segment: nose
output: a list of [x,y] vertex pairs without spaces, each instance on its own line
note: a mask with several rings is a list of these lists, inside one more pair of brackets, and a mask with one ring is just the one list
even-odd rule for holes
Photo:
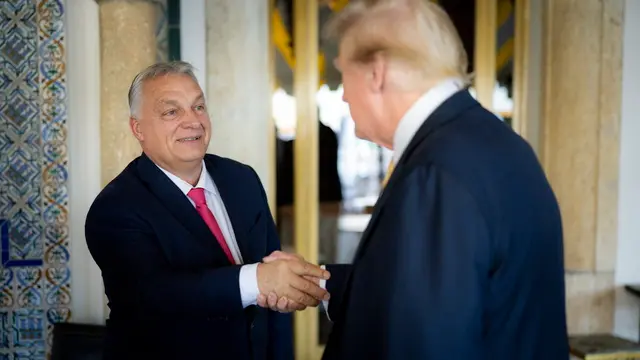
[[182,127],[187,128],[198,128],[202,127],[202,123],[199,117],[195,114],[191,113],[184,117],[184,118],[181,124]]

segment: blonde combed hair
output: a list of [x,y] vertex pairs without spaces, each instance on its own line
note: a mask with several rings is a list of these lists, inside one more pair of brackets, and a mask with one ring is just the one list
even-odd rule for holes
[[328,21],[323,30],[324,37],[344,44],[349,51],[345,54],[348,60],[363,63],[368,63],[381,54],[391,63],[396,63],[402,67],[405,80],[427,82],[437,81],[446,78],[458,78],[467,83],[469,82],[467,55],[457,31],[450,18],[440,6],[428,0],[352,0],[345,8]]

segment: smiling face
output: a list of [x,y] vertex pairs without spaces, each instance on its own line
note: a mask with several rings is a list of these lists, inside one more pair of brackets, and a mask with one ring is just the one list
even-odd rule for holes
[[141,96],[136,117],[130,118],[130,124],[133,134],[139,141],[145,154],[156,164],[177,175],[185,172],[194,167],[199,168],[208,146],[210,138],[211,125],[205,102],[205,98],[199,85],[187,75],[178,75],[170,74],[145,81],[142,87]]

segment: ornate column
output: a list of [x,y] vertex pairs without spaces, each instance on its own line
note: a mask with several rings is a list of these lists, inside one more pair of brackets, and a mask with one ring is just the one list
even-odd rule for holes
[[116,176],[134,157],[140,154],[139,144],[131,134],[128,125],[129,112],[127,96],[128,89],[134,77],[139,71],[155,62],[157,45],[156,28],[160,11],[158,4],[150,0],[98,0],[100,23],[101,81],[101,124],[100,128],[101,154],[101,180],[103,186]]

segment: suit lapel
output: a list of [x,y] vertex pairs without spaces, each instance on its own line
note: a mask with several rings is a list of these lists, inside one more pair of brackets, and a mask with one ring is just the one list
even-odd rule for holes
[[246,226],[242,226],[243,206],[243,202],[239,200],[239,195],[238,191],[242,191],[242,187],[229,176],[225,176],[223,171],[219,168],[215,158],[211,157],[205,157],[205,163],[207,170],[211,176],[217,188],[232,225],[234,234],[243,259],[244,263],[248,263],[256,261],[249,250],[247,239]]
[[165,206],[168,210],[195,238],[206,246],[215,249],[217,257],[229,262],[221,247],[217,245],[217,242],[213,234],[196,210],[192,204],[180,189],[143,153],[139,159],[138,166],[138,171],[142,180],[146,183],[151,191]]
[[375,205],[371,218],[364,232],[354,258],[354,263],[361,257],[380,217],[383,211],[385,203],[392,192],[393,188],[415,149],[435,131],[444,125],[457,118],[461,113],[474,106],[479,106],[479,103],[471,96],[467,90],[461,90],[442,103],[425,121],[410,142],[395,167],[393,172]]

